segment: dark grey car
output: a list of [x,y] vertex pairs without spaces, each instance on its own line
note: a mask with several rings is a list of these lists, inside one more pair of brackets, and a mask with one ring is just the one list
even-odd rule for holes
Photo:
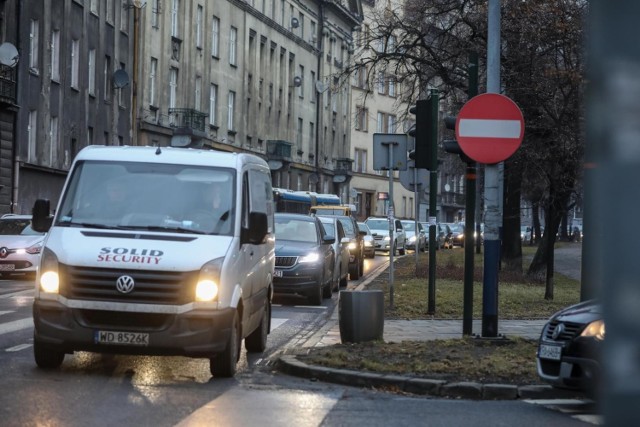
[[315,305],[321,305],[323,297],[330,298],[334,287],[334,267],[335,259],[333,245],[335,238],[327,233],[317,217],[300,214],[276,213],[274,217],[275,229],[275,250],[276,258],[273,285],[275,294],[295,294],[308,297],[311,303]]

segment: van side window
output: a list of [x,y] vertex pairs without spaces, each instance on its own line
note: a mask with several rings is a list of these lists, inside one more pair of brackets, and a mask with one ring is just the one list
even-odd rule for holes
[[247,229],[249,226],[250,198],[249,193],[250,189],[249,185],[248,174],[246,171],[243,175],[242,196],[242,212],[241,227]]
[[249,196],[250,206],[249,211],[266,213],[268,218],[268,232],[272,234],[274,229],[273,218],[273,214],[274,210],[273,205],[273,194],[270,175],[264,171],[252,169],[248,171],[249,175],[249,181],[251,184],[249,187]]

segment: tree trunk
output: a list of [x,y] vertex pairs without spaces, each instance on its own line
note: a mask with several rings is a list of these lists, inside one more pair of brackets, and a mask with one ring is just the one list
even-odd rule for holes
[[522,273],[522,244],[520,236],[520,208],[522,176],[522,168],[518,166],[517,161],[509,159],[504,164],[504,184],[503,219],[502,248],[502,258],[504,270],[513,272]]
[[532,205],[532,217],[533,221],[532,240],[531,244],[539,244],[542,235],[541,231],[541,227],[539,215],[539,203],[535,201]]

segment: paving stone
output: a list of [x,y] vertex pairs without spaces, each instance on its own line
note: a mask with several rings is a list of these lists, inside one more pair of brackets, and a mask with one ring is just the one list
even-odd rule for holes
[[482,384],[473,382],[455,382],[453,383],[448,383],[442,386],[441,391],[442,396],[458,398],[469,399],[480,399],[482,396]]
[[488,400],[503,400],[518,399],[518,385],[496,384],[484,384],[482,392],[482,398]]

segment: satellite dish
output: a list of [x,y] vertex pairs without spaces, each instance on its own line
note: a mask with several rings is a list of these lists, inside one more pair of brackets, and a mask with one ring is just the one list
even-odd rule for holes
[[315,82],[316,91],[320,93],[321,93],[325,92],[328,88],[328,84],[323,83],[323,82],[319,80]]
[[129,77],[127,73],[124,69],[119,69],[114,72],[114,73],[112,77],[114,86],[115,88],[120,89],[127,86],[129,83]]
[[15,46],[8,42],[4,42],[0,47],[0,64],[11,67],[14,67],[17,63],[19,59],[19,54]]
[[293,17],[291,19],[291,27],[294,28],[294,29],[299,27],[299,20],[297,18]]
[[452,189],[451,188],[449,184],[445,184],[444,188],[446,192],[448,192]]
[[293,83],[295,87],[300,87],[302,84],[302,78],[299,76],[295,76],[293,80]]

